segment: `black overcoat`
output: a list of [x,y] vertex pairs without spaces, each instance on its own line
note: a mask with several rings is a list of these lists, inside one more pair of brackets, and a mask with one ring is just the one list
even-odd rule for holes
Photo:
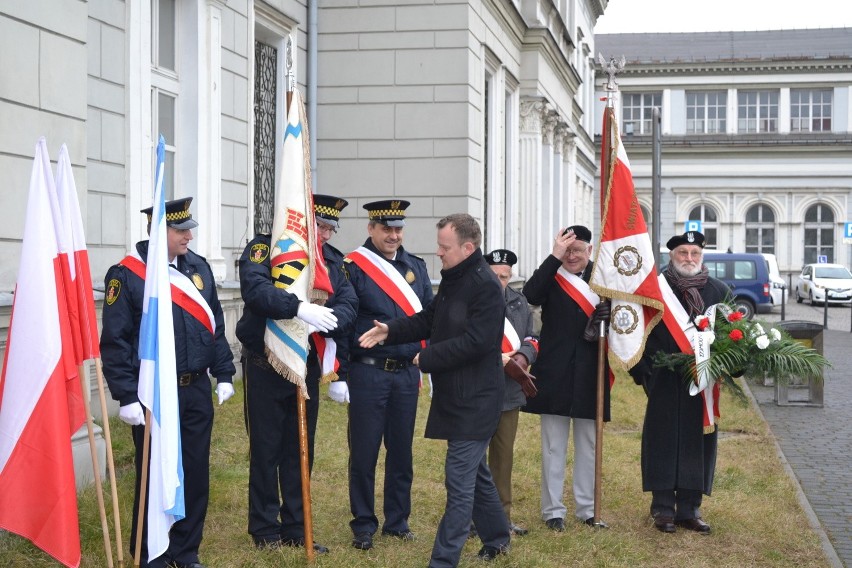
[[[710,496],[713,482],[717,449],[717,431],[704,435],[703,420],[703,400],[701,396],[689,396],[688,385],[681,372],[652,366],[655,352],[674,353],[681,352],[673,337],[661,321],[649,335],[643,357],[630,372],[637,381],[643,381],[648,397],[642,436],[641,466],[644,491],[682,489],[699,490]],[[724,301],[730,290],[723,282],[711,277],[700,293],[706,307]],[[683,296],[672,286],[674,293],[684,306]]]
[[454,267],[441,272],[442,278],[436,297],[427,308],[410,317],[389,321],[388,343],[405,343],[430,337],[430,344],[419,352],[419,366],[422,371],[431,373],[434,392],[424,435],[428,438],[462,441],[489,439],[495,431],[501,412],[504,390],[501,351],[505,307],[501,285],[477,248],[472,255]]

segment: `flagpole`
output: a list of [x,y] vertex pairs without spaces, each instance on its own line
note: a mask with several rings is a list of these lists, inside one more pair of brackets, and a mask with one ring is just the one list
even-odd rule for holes
[[[313,545],[312,509],[311,500],[309,450],[306,403],[302,388],[296,388],[297,394],[297,408],[301,482],[303,505],[304,546],[308,562],[312,563],[315,559],[315,553]],[[292,40],[288,38],[286,49],[286,79],[287,83],[285,116],[289,116],[289,111],[293,96],[293,91],[295,87],[295,80],[293,75]]]
[[115,472],[114,455],[112,450],[111,435],[111,429],[109,424],[107,404],[105,396],[103,372],[101,359],[98,356],[95,360],[98,391],[103,422],[103,430],[106,448],[107,464],[107,468],[110,481],[115,533],[116,537],[117,559],[119,568],[122,568],[124,564],[122,539],[116,478]]
[[86,393],[88,382],[83,380],[84,374],[84,370],[82,365],[78,365],[78,376],[80,379],[86,422],[88,437],[93,468],[93,473],[104,543],[104,548],[108,567],[113,568],[113,561],[111,541],[103,494],[103,489],[99,469],[99,463],[95,441],[94,432],[94,425],[91,413],[88,393]]
[[145,409],[145,419],[141,465],[141,472],[139,496],[139,503],[136,527],[137,530],[134,557],[134,567],[139,568],[140,564],[141,550],[146,509],[149,453],[149,440],[151,429],[151,409]]

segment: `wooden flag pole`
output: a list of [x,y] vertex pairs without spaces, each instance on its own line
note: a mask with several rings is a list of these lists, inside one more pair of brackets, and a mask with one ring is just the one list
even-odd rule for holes
[[123,546],[121,534],[121,527],[115,468],[111,439],[111,428],[109,422],[107,405],[105,396],[103,372],[101,359],[98,356],[95,360],[98,391],[101,409],[101,414],[103,418],[103,428],[106,450],[107,464],[107,468],[110,481],[114,523],[114,530],[116,537],[117,559],[119,568],[123,568],[124,561],[123,556]]
[[83,380],[84,374],[84,370],[82,365],[78,365],[78,377],[80,381],[85,414],[88,437],[93,468],[93,473],[104,543],[104,548],[108,567],[113,568],[112,544],[109,532],[109,527],[105,508],[102,483],[99,470],[99,463],[95,441],[94,432],[94,424],[90,409],[89,394],[87,390],[89,383]]
[[[297,408],[301,482],[303,505],[304,546],[307,560],[311,564],[315,559],[315,553],[313,545],[312,513],[311,500],[309,450],[305,395],[297,384]],[[292,92],[294,87],[292,73],[292,44],[288,39],[286,58],[287,76],[286,109],[285,115],[289,117],[289,112],[293,96]]]
[[605,324],[602,320],[600,324],[598,343],[598,358],[596,402],[596,427],[595,460],[594,503],[593,521],[595,527],[601,526],[602,467],[603,426],[604,400],[605,363],[606,349]]
[[134,554],[134,566],[138,568],[140,564],[141,549],[147,497],[148,468],[150,443],[149,442],[151,426],[151,413],[150,409],[146,409],[145,414],[145,420],[141,469],[141,473],[136,530],[136,540]]

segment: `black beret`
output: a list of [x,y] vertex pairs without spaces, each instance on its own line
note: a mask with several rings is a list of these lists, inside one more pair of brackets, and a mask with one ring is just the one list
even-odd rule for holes
[[585,242],[591,244],[592,237],[592,233],[586,226],[579,225],[568,226],[565,232],[572,231],[574,234],[577,240]]
[[695,231],[690,231],[680,235],[676,235],[669,239],[666,245],[669,250],[673,250],[677,247],[685,244],[696,245],[703,249],[705,246],[705,238],[702,233]]
[[505,265],[512,266],[517,263],[517,258],[516,254],[509,250],[505,249],[496,249],[484,255],[486,262],[490,265]]

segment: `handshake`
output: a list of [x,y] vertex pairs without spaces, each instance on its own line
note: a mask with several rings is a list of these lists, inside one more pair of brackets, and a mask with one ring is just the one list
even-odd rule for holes
[[525,356],[516,353],[516,354],[505,359],[504,372],[511,378],[520,385],[524,394],[527,398],[531,398],[535,397],[537,393],[537,389],[534,383],[535,377],[526,370],[528,363]]

